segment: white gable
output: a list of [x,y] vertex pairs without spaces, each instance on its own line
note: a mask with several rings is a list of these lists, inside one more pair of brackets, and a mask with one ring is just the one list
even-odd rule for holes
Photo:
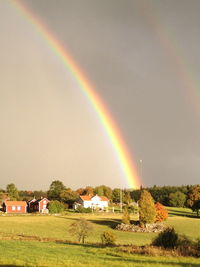
[[101,199],[98,195],[95,195],[95,196],[91,198],[92,203],[98,203],[102,200]]

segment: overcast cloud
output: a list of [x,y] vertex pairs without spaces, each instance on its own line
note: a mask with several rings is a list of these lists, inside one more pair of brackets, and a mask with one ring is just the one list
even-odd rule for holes
[[[105,102],[119,127],[135,162],[139,170],[139,159],[143,160],[143,174],[142,181],[144,186],[195,184],[200,182],[200,83],[199,79],[200,61],[199,49],[200,45],[200,1],[196,0],[151,0],[147,1],[133,0],[42,0],[24,1],[33,14],[37,15],[50,31],[70,53]],[[112,187],[129,187],[115,154],[98,118],[74,79],[45,41],[24,17],[6,0],[0,0],[0,120],[1,124],[0,137],[0,188],[13,181],[21,189],[47,189],[53,179],[60,179],[68,186],[74,188],[89,185],[107,184]]]

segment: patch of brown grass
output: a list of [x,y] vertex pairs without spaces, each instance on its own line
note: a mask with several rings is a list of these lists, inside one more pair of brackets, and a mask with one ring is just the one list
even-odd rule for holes
[[194,257],[200,257],[200,251],[194,246],[184,247],[186,246],[178,246],[177,248],[171,249],[167,249],[160,247],[150,245],[144,246],[140,246],[128,245],[126,246],[119,246],[118,249],[121,252],[123,252],[131,254],[137,254],[142,255],[157,256],[176,257],[182,256],[185,257],[191,256]]
[[151,245],[143,246],[137,246],[132,245],[128,246],[121,246],[117,249],[119,249],[119,251],[131,254],[147,255],[152,256],[179,256],[178,252],[175,250],[170,250],[164,249],[160,247],[150,246]]

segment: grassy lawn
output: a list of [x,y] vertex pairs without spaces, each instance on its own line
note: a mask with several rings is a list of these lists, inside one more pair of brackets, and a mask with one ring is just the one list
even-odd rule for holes
[[196,213],[192,212],[191,209],[185,208],[180,208],[168,207],[169,217],[167,221],[166,222],[167,225],[172,226],[173,226],[178,233],[181,234],[185,235],[191,238],[192,239],[200,238],[200,218],[198,218],[196,217]]
[[117,251],[117,248],[104,248],[85,245],[75,245],[50,243],[45,243],[29,241],[0,241],[0,265],[6,266],[76,266],[94,266],[98,267],[103,266],[113,267],[112,266],[120,267],[133,266],[137,267],[141,266],[152,267],[167,266],[165,267],[187,266],[196,267],[200,265],[200,259],[178,257],[180,258],[164,257],[155,257],[132,255],[122,253]]
[[193,212],[191,209],[187,208],[183,208],[171,207],[167,207],[169,214],[169,216],[178,216],[185,217],[196,218],[196,212]]
[[75,213],[64,216],[0,216],[0,235],[5,234],[14,235],[25,234],[23,235],[46,237],[58,239],[74,241],[74,237],[71,236],[68,232],[69,225],[76,220],[81,217],[83,217],[91,221],[94,227],[94,230],[90,237],[86,240],[89,242],[94,243],[99,243],[102,232],[108,230],[115,231],[117,238],[119,244],[135,244],[139,245],[148,244],[155,235],[154,233],[149,234],[137,233],[122,232],[113,230],[112,227],[116,226],[120,222],[121,218],[121,214],[90,214],[84,215]]
[[[83,266],[138,266],[200,266],[200,259],[190,258],[178,258],[154,257],[124,254],[117,251],[117,248],[104,248],[87,245],[68,244],[64,242],[60,243],[53,241],[47,242],[31,241],[9,240],[0,240],[0,266],[17,266]],[[28,215],[20,216],[0,216],[0,237],[23,235],[28,236],[34,236],[46,238],[50,238],[65,241],[76,241],[68,232],[68,228],[70,224],[79,218],[83,217],[91,221],[94,227],[94,231],[86,241],[89,243],[99,243],[101,233],[106,230],[114,231],[117,236],[117,244],[132,244],[141,245],[150,244],[152,239],[157,235],[154,233],[134,233],[117,231],[113,229],[121,220],[121,214],[102,213],[96,214],[84,214],[70,213],[64,216],[32,216]],[[193,239],[200,238],[200,219],[194,218],[194,214],[188,209],[181,209],[169,208],[170,215],[165,224],[174,226],[178,233],[184,234]],[[137,219],[134,215],[131,220]]]

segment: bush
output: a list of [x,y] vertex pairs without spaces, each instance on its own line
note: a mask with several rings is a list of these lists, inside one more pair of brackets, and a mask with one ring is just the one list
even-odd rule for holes
[[173,228],[167,227],[163,232],[159,233],[159,235],[153,240],[152,245],[157,246],[163,247],[166,248],[175,248],[177,246],[178,242],[178,235]]
[[161,222],[167,219],[168,217],[168,212],[166,208],[161,204],[158,202],[155,204],[156,211],[156,215],[155,222]]
[[62,203],[57,200],[53,200],[55,201],[51,201],[48,205],[48,208],[50,213],[60,213],[64,211],[64,207],[63,203]]
[[101,236],[101,240],[104,245],[111,246],[115,245],[116,240],[116,236],[113,232],[109,231],[104,231]]
[[157,247],[148,245],[143,246],[129,245],[119,246],[119,251],[131,254],[149,255],[150,256],[173,256],[178,257],[179,255],[177,251],[173,250],[167,250],[161,247]]
[[76,210],[77,212],[82,213],[92,213],[92,209],[88,207],[89,208],[85,208],[82,206],[78,206]]
[[190,256],[194,255],[194,257],[196,253],[195,252],[195,244],[192,240],[187,237],[183,235],[181,236],[179,236],[177,245],[177,249],[180,254],[180,255],[185,256]]
[[197,240],[195,244],[196,249],[199,253],[200,251],[200,238],[198,239]]
[[125,208],[122,218],[122,223],[126,224],[130,224],[130,216],[129,212],[127,208]]

